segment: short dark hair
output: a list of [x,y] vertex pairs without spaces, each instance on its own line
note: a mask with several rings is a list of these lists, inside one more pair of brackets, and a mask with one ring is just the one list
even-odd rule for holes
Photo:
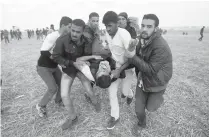
[[54,30],[54,25],[52,24],[51,23],[50,28]]
[[69,23],[72,23],[72,19],[66,16],[63,16],[60,21],[60,29],[63,23],[66,27]]
[[158,27],[159,25],[159,21],[158,17],[154,14],[145,14],[143,18],[144,19],[150,19],[155,21],[155,27]]
[[99,17],[99,14],[95,12],[93,12],[89,15],[89,19],[91,19],[93,17]]
[[99,77],[98,77],[96,81],[97,86],[99,86],[101,88],[108,88],[111,84],[111,79],[110,75],[103,75]]
[[102,20],[103,24],[105,24],[106,25],[111,22],[116,23],[118,22],[118,15],[113,11],[109,11],[107,12],[106,12],[103,18],[103,22]]
[[81,19],[75,19],[72,21],[72,25],[73,23],[74,25],[82,27],[84,30],[85,26],[85,22]]
[[122,16],[123,17],[127,20],[128,18],[128,14],[125,12],[120,12],[122,13],[118,14],[118,16]]

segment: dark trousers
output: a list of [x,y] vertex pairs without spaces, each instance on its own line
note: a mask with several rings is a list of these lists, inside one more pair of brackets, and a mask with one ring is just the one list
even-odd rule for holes
[[155,111],[160,107],[164,100],[163,95],[165,91],[165,90],[157,92],[144,92],[140,87],[139,88],[137,83],[135,98],[136,99],[135,104],[135,110],[137,117],[139,121],[138,122],[139,125],[145,125],[146,123],[146,116],[145,109],[146,109],[151,112]]
[[200,34],[201,36],[199,39],[199,41],[202,41],[203,35],[204,34]]
[[48,89],[47,90],[47,91],[42,98],[39,104],[41,106],[46,106],[50,100],[51,100],[55,93],[56,93],[55,103],[56,102],[60,102],[61,100],[60,85],[61,79],[61,75],[62,75],[61,71],[58,67],[54,68],[50,68],[37,66],[37,71],[39,75],[45,83],[46,84]]
[[9,39],[8,36],[5,36],[4,39],[5,39],[5,43],[9,43]]

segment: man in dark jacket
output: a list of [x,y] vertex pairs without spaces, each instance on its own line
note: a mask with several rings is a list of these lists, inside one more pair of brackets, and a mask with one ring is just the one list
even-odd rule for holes
[[78,118],[73,105],[72,100],[71,100],[69,95],[71,90],[71,87],[76,76],[77,77],[78,77],[83,85],[91,100],[92,104],[98,113],[101,109],[100,103],[92,90],[92,89],[90,81],[79,71],[79,67],[85,63],[84,61],[79,61],[79,58],[82,58],[84,60],[96,59],[100,59],[99,56],[91,56],[92,54],[91,48],[92,44],[88,42],[84,36],[83,37],[83,33],[85,26],[85,22],[80,19],[76,19],[72,21],[72,24],[70,32],[70,33],[57,39],[52,55],[53,60],[62,66],[62,70],[63,72],[61,80],[61,95],[63,102],[65,106],[68,111],[69,116],[62,126],[63,131],[64,130],[71,127],[76,124]]
[[[136,48],[136,53],[133,57],[129,57],[129,63],[135,65],[136,69],[136,73],[138,76],[135,99],[136,97],[135,105],[135,109],[138,120],[138,123],[134,126],[133,131],[132,129],[133,134],[137,134],[140,129],[146,126],[146,118],[145,107],[149,111],[153,112],[157,110],[164,101],[163,96],[169,81],[171,79],[172,75],[173,68],[172,63],[172,54],[170,49],[167,43],[163,38],[158,30],[159,20],[157,16],[153,14],[144,15],[141,25],[142,32],[139,38],[139,42]],[[129,48],[131,51],[135,47]]]

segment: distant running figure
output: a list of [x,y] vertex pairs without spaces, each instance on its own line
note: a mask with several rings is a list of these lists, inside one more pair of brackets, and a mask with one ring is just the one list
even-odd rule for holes
[[199,41],[202,41],[203,35],[204,30],[205,26],[203,26],[200,31],[201,38],[200,36]]

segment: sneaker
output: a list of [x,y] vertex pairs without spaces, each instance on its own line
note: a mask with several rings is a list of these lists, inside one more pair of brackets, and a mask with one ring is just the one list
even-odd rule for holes
[[111,117],[109,121],[108,120],[108,124],[107,129],[114,129],[115,125],[119,122],[119,117],[116,121],[114,117]]
[[39,103],[38,105],[37,103],[36,108],[38,112],[38,115],[41,117],[46,117],[47,115],[46,111],[46,107],[39,106]]
[[134,136],[140,136],[140,131],[141,133],[142,129],[146,127],[146,124],[141,125],[138,123],[136,123],[133,127],[131,131]]
[[133,97],[131,98],[127,97],[127,104],[130,105],[132,103]]
[[126,97],[122,92],[121,97],[121,98],[125,98]]
[[68,118],[63,124],[62,127],[61,125],[62,130],[66,130],[66,129],[70,128],[78,122],[78,118],[76,115],[76,118],[72,120]]

